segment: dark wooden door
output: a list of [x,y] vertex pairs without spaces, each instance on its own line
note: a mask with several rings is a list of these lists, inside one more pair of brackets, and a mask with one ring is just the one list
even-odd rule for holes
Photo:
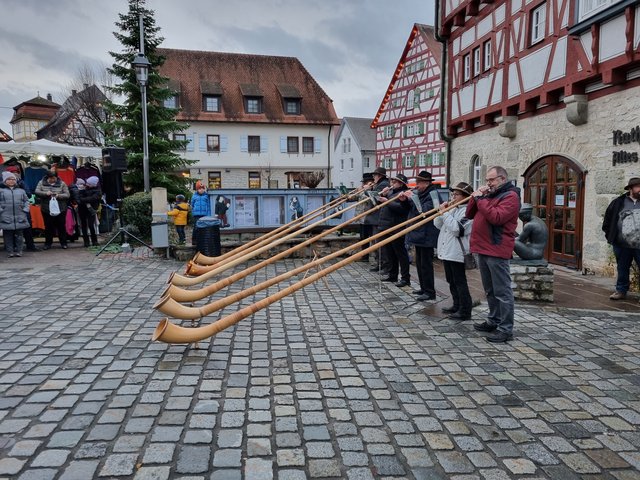
[[584,197],[584,183],[586,172],[570,159],[560,156],[547,156],[537,161],[528,168],[524,175],[524,201],[534,206],[534,214],[546,222],[549,232],[549,237],[545,253],[545,257],[550,263],[562,265],[578,269],[582,269],[582,248]]

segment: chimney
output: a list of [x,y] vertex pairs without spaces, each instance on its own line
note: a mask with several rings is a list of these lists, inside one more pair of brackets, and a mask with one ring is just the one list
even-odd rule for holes
[[89,85],[88,83],[84,83],[83,85],[83,89],[87,90],[86,89],[90,86]]
[[77,90],[76,89],[72,89],[72,92],[71,90],[72,95],[76,95],[77,94]]
[[52,96],[49,92],[46,97],[48,101],[52,101]]

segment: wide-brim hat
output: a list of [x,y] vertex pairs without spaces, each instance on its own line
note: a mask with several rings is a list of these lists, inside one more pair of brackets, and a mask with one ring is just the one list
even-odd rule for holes
[[624,188],[624,190],[628,190],[632,187],[638,185],[640,185],[640,178],[638,177],[633,177],[631,178],[630,178],[628,183]]
[[422,171],[415,177],[416,181],[421,181],[419,180],[432,182],[433,180],[432,175],[430,172],[426,171]]
[[364,183],[367,182],[372,181],[374,180],[373,173],[364,173],[361,181]]
[[406,176],[402,174],[398,174],[391,178],[391,180],[395,180],[400,182],[406,185],[408,184],[408,180]]
[[466,196],[470,196],[473,192],[473,188],[468,184],[464,182],[460,182],[455,186],[450,188],[451,191],[458,191],[465,195]]
[[373,172],[372,174],[377,174],[386,177],[387,173],[386,168],[382,167],[377,167]]

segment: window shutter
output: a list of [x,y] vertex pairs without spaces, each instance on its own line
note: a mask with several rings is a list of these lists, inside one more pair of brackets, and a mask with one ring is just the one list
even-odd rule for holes
[[241,135],[240,140],[240,151],[243,152],[248,152],[248,136],[246,135]]
[[263,153],[267,152],[268,150],[268,137],[266,136],[260,136],[260,152]]
[[403,137],[405,137],[406,139],[407,135],[407,126],[405,126],[407,125],[403,126]]
[[418,134],[424,134],[425,126],[424,122],[420,122],[418,125]]
[[200,135],[199,138],[199,147],[201,152],[206,152],[207,150],[206,140],[206,136],[204,135]]
[[280,139],[280,152],[283,153],[287,153],[287,139],[285,136],[281,136]]
[[189,152],[193,152],[194,150],[194,138],[195,134],[191,134],[186,136],[188,142],[187,145],[186,150]]
[[320,137],[314,137],[314,153],[321,153],[322,149],[321,150],[322,140]]
[[221,135],[220,138],[220,151],[223,152],[227,152],[228,150],[228,137],[225,135]]

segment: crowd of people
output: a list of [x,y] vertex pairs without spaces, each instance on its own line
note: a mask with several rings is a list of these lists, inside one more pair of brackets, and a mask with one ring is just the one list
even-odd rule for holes
[[2,230],[5,248],[8,257],[22,257],[24,251],[37,251],[41,249],[34,243],[31,213],[31,206],[35,204],[39,205],[44,225],[44,250],[52,249],[54,238],[57,238],[62,249],[67,249],[69,240],[75,240],[75,232],[82,237],[85,247],[98,246],[97,212],[100,207],[102,195],[99,178],[91,175],[85,179],[78,177],[69,185],[63,181],[55,170],[48,170],[32,192],[20,176],[19,171],[3,171],[0,187],[0,229]]
[[[488,333],[487,340],[493,343],[505,343],[513,337],[514,299],[509,268],[509,261],[513,252],[520,206],[519,193],[510,181],[505,168],[498,166],[488,169],[486,184],[475,190],[463,181],[450,188],[450,200],[441,202],[430,172],[422,171],[415,177],[416,187],[410,190],[407,177],[399,173],[389,179],[385,168],[379,167],[362,178],[362,190],[358,197],[370,196],[374,201],[364,207],[374,210],[363,219],[360,229],[360,238],[366,239],[376,235],[374,242],[394,238],[379,249],[371,271],[380,272],[382,282],[392,282],[398,287],[411,287],[409,249],[413,245],[415,253],[415,265],[418,276],[416,287],[412,292],[418,301],[431,301],[436,299],[433,262],[436,252],[443,265],[453,304],[442,309],[450,318],[462,321],[471,319],[473,302],[469,290],[465,267],[465,255],[471,252],[477,257],[478,266],[489,308],[487,320],[473,325],[477,331]],[[404,229],[420,221],[433,217],[404,234]],[[374,209],[374,202],[384,206]]]

